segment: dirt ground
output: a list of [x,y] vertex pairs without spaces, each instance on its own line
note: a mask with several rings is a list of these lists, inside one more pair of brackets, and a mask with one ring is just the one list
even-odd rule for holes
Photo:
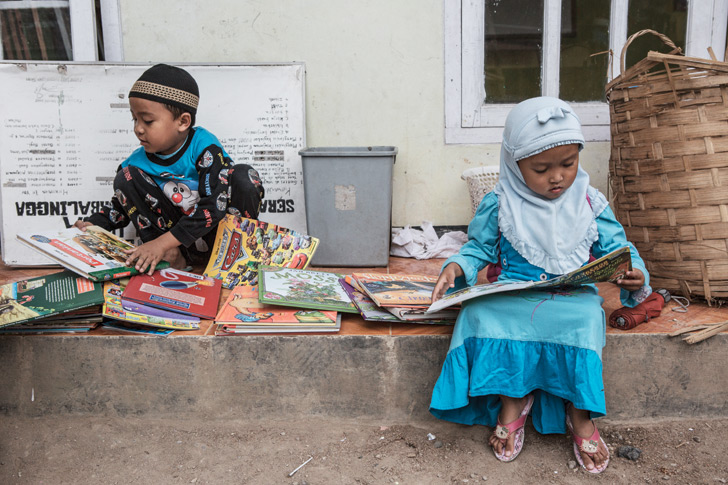
[[[486,445],[487,428],[462,426],[438,421],[418,425],[368,424],[311,418],[298,421],[251,423],[244,420],[186,419],[166,420],[90,417],[23,418],[2,416],[0,420],[0,484],[314,484],[566,483],[594,483],[623,484],[646,483],[715,484],[728,483],[728,420],[688,420],[644,423],[628,426],[599,422],[600,429],[613,455],[608,469],[600,476],[591,476],[575,464],[569,439],[562,435],[538,435],[528,422],[525,447],[518,459],[510,464],[499,463]],[[616,455],[620,446],[638,447],[642,452],[636,462]]]

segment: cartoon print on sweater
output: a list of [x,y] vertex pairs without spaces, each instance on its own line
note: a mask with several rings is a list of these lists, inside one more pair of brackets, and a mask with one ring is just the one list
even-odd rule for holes
[[173,203],[181,209],[184,214],[188,215],[192,212],[194,207],[200,199],[199,193],[196,188],[192,189],[188,183],[181,182],[167,181],[162,188],[164,193]]

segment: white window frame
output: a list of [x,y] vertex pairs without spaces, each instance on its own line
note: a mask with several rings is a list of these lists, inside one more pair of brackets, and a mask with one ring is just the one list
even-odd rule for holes
[[[94,0],[49,0],[45,1],[35,0],[20,0],[11,2],[0,2],[0,9],[62,8],[69,8],[71,24],[70,37],[73,55],[73,61],[98,61],[97,48],[97,33]],[[105,60],[109,62],[118,62],[123,61],[119,0],[100,0],[102,23],[102,30],[104,38],[104,52]],[[0,47],[0,60],[2,60],[2,51]]]
[[[484,23],[485,7],[484,0],[446,0],[444,4],[445,80],[445,143],[451,144],[501,143],[504,120],[514,104],[485,104],[484,43]],[[686,56],[708,58],[707,48],[711,46],[718,60],[724,60],[728,19],[728,2],[724,0],[689,0],[686,36]],[[558,96],[561,17],[561,0],[544,0],[544,20],[542,82],[542,95]],[[614,55],[610,56],[609,72],[605,73],[610,81],[620,73],[620,55],[628,37],[627,26],[628,0],[612,0],[610,11],[610,33],[609,48]],[[608,104],[601,102],[571,103],[581,119],[585,138],[589,141],[601,141],[610,140]]]

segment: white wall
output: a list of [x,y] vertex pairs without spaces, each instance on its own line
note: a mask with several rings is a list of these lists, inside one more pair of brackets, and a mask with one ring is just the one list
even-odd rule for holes
[[[444,115],[443,0],[279,0],[275,1],[221,0],[206,2],[191,0],[120,0],[125,62],[277,62],[302,61],[306,63],[307,146],[347,146],[392,145],[400,148],[394,168],[393,226],[417,225],[426,220],[436,225],[465,225],[471,215],[468,189],[459,176],[468,167],[498,164],[500,145],[444,145]],[[582,154],[582,164],[592,176],[592,184],[605,191],[609,149],[608,143],[592,143]],[[205,110],[203,98],[199,110]]]

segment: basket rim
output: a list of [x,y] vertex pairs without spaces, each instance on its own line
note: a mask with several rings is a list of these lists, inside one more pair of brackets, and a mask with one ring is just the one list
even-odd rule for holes
[[461,179],[464,180],[469,177],[488,174],[491,175],[495,174],[499,174],[500,170],[500,165],[491,165],[489,166],[485,166],[473,167],[465,170],[461,175]]

